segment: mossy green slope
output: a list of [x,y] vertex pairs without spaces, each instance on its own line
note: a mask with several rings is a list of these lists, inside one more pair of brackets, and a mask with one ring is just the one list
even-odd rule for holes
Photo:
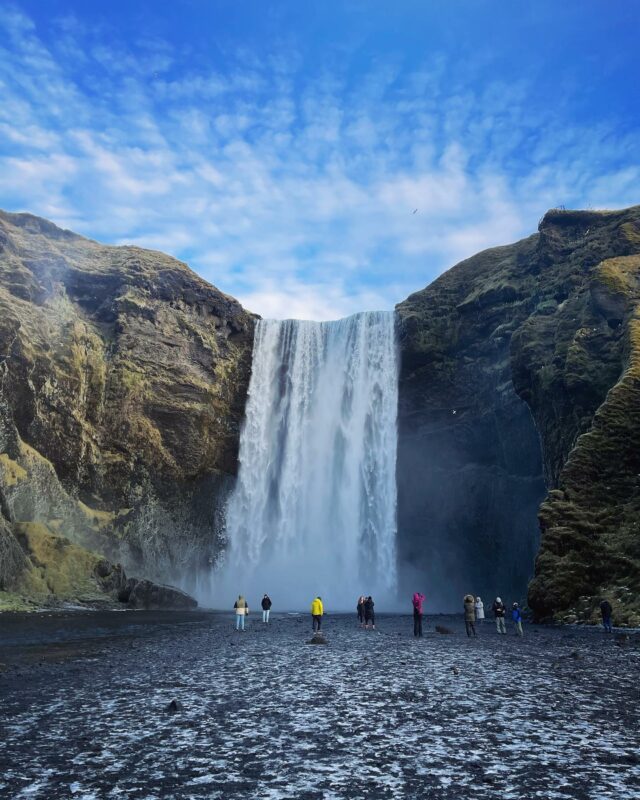
[[9,522],[42,523],[60,535],[154,579],[185,582],[213,560],[219,547],[215,532],[221,507],[237,468],[238,439],[249,376],[254,320],[235,300],[219,292],[182,263],[161,253],[134,247],[105,247],[31,215],[0,212],[0,512]]
[[[640,624],[640,535],[636,521],[640,508],[640,428],[637,363],[640,266],[640,207],[613,212],[552,210],[543,217],[538,233],[516,244],[486,251],[456,266],[432,284],[400,305],[403,364],[400,389],[401,428],[411,432],[412,419],[431,408],[431,416],[423,425],[432,424],[437,409],[458,409],[455,425],[469,424],[461,439],[472,437],[474,421],[505,407],[513,390],[528,404],[540,437],[545,479],[549,492],[539,511],[541,538],[534,576],[529,589],[529,604],[538,618],[596,620],[599,596],[607,595],[614,604],[617,623]],[[500,458],[519,446],[502,441]],[[490,470],[497,457],[489,456],[486,467]]]

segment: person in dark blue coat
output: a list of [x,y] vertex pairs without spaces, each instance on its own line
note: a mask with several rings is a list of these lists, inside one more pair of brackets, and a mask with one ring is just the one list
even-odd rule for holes
[[519,636],[523,636],[522,619],[522,615],[518,603],[513,603],[512,610],[512,618],[514,622],[516,630],[516,634]]
[[613,633],[611,620],[612,614],[612,607],[609,601],[603,598],[600,604],[600,608],[602,616],[603,624],[604,629],[606,633]]

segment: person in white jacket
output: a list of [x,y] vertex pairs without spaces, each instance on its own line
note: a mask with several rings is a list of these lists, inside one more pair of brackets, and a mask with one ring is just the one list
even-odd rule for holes
[[475,601],[475,605],[476,619],[479,625],[482,625],[485,617],[484,608],[484,604],[480,597],[478,596]]

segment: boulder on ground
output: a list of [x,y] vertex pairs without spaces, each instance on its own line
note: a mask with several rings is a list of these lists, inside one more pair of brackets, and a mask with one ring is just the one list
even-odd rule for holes
[[436,632],[442,634],[453,634],[454,632],[453,630],[445,626],[440,625],[436,625],[435,628]]
[[129,578],[119,593],[117,598],[122,602],[126,603],[129,607],[139,609],[165,609],[184,610],[197,607],[197,601],[185,592],[175,587],[154,583],[148,580],[139,580],[135,578]]

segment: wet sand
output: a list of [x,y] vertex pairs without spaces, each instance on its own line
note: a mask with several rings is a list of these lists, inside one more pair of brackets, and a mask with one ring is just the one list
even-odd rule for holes
[[[360,631],[351,615],[325,617],[326,646],[310,646],[310,617],[274,614],[268,627],[252,614],[245,633],[234,632],[232,615],[201,612],[65,612],[0,616],[0,798],[261,798],[309,800],[339,798],[515,798],[636,799],[640,782],[640,733],[637,708],[640,697],[640,649],[635,638],[622,641],[593,629],[525,627],[525,638],[499,637],[488,621],[476,641],[467,639],[460,619],[428,617],[423,640],[413,640],[411,616],[379,616],[377,631]],[[454,636],[434,633],[434,623],[454,628]],[[165,709],[173,699],[180,706],[174,714]]]

